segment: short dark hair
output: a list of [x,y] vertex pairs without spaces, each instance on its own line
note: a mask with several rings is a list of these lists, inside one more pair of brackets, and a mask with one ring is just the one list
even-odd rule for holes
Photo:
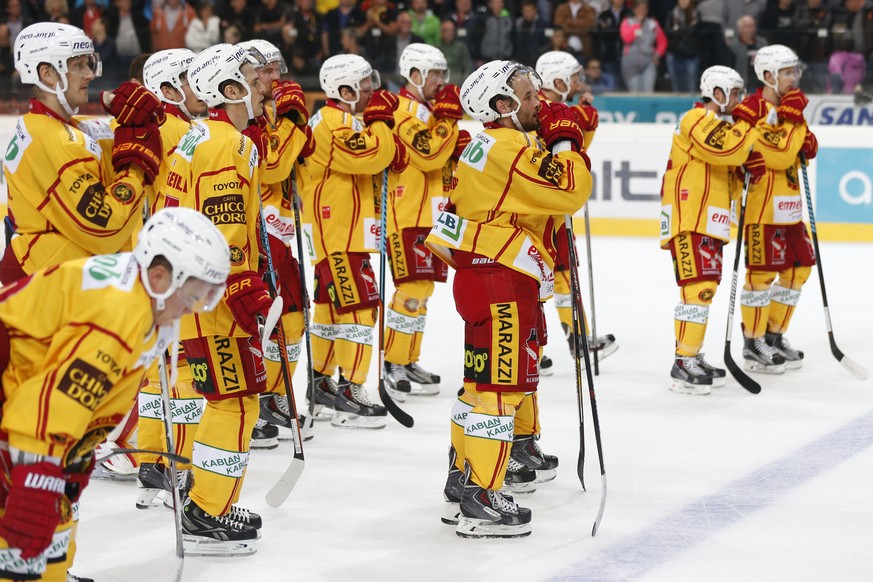
[[143,53],[134,58],[129,67],[128,75],[130,79],[134,79],[141,84],[144,84],[143,70],[145,63],[152,53]]

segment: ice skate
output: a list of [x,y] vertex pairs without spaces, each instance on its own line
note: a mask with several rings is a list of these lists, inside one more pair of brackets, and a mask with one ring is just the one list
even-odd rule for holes
[[698,366],[712,378],[712,387],[723,387],[726,383],[726,373],[725,369],[719,368],[710,364],[710,363],[705,360],[703,353],[698,353],[696,357]]
[[537,442],[537,437],[534,435],[515,435],[511,453],[511,458],[529,469],[534,470],[536,474],[535,484],[550,482],[555,479],[557,472],[556,470],[559,465],[559,461],[556,456],[543,453]]
[[784,359],[786,369],[793,370],[802,368],[803,364],[804,353],[799,350],[793,349],[787,339],[780,333],[767,332],[765,335],[765,340],[768,345],[775,349],[778,354]]
[[351,382],[342,376],[338,385],[339,390],[335,402],[335,414],[331,421],[332,426],[344,428],[356,428],[379,429],[384,428],[387,423],[387,408],[371,401],[363,385]]
[[165,470],[163,464],[148,463],[144,463],[139,466],[137,477],[138,492],[135,506],[139,509],[150,509],[161,505],[164,500],[164,492],[169,488],[168,481],[165,475]]
[[256,528],[231,519],[230,516],[213,516],[201,509],[190,497],[184,504],[182,516],[182,526],[184,549],[186,555],[197,556],[211,556],[215,557],[252,555],[257,551],[255,542],[259,534]]
[[411,385],[405,367],[385,360],[383,363],[383,379],[385,383],[385,387],[392,399],[398,402],[406,402],[406,396],[411,392]]
[[[128,454],[117,454],[109,457],[96,465],[91,477],[95,479],[128,482],[133,482],[137,479],[138,469],[137,463],[132,455]],[[125,448],[129,445],[121,445],[112,441],[107,441],[99,444],[95,452],[96,456],[102,456],[115,449]]]
[[513,494],[529,494],[536,491],[536,472],[516,460],[512,457],[510,457],[505,475],[502,491],[509,492]]
[[227,517],[246,526],[254,527],[257,531],[261,529],[263,524],[262,517],[253,511],[234,505],[226,516]]
[[336,397],[338,391],[338,387],[335,381],[330,376],[313,370],[314,406],[313,421],[325,421],[330,420],[333,416]]
[[460,518],[460,505],[464,489],[464,473],[453,465],[450,468],[443,494],[445,502],[441,519],[442,523],[456,526]]
[[424,369],[418,362],[412,362],[405,366],[406,374],[411,383],[411,395],[423,395],[430,396],[439,394],[441,377]]
[[90,578],[83,577],[73,574],[68,570],[66,573],[66,582],[94,582],[94,579]]
[[554,374],[553,365],[553,361],[547,356],[543,355],[540,360],[539,365],[539,376],[551,376]]
[[[291,413],[286,394],[268,393],[266,394],[261,394],[259,399],[260,409],[260,419],[277,427],[278,430],[277,437],[278,442],[288,442],[293,440],[291,422]],[[311,430],[305,430],[307,427],[304,416],[298,417],[298,425],[300,429],[301,435],[304,441],[311,440],[314,436]]]
[[695,395],[707,395],[711,393],[713,379],[698,363],[696,356],[679,356],[677,355],[670,373],[672,380],[670,387],[671,390],[679,393]]
[[771,374],[783,374],[786,369],[785,360],[777,349],[767,343],[763,337],[758,338],[744,338],[744,347],[743,351],[744,367],[747,371]]
[[588,341],[589,351],[594,352],[596,351],[598,356],[598,360],[601,361],[616,352],[619,346],[616,342],[614,334],[608,334],[603,336],[598,336],[596,340],[592,337],[588,337]]
[[261,418],[259,418],[253,430],[250,447],[251,449],[260,450],[268,450],[277,448],[279,443],[278,438],[279,431],[276,426],[267,422]]
[[456,530],[457,536],[469,538],[511,538],[528,536],[531,532],[531,509],[520,507],[511,499],[505,496],[499,491],[485,489],[474,483],[469,476],[469,465],[467,470],[463,496],[460,504],[461,514]]
[[[184,504],[188,497],[188,494],[193,484],[193,471],[190,469],[176,469],[176,488],[178,489],[180,501]],[[173,492],[169,487],[169,471],[166,472],[168,477],[165,481],[166,492],[164,502],[164,506],[168,509],[173,510],[174,497]]]

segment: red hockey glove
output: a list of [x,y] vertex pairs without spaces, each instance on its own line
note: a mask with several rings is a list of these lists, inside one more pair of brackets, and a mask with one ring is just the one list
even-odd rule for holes
[[272,301],[265,285],[257,273],[250,271],[231,274],[227,280],[227,287],[224,298],[237,324],[248,334],[254,337],[259,337],[257,318],[259,315],[265,317],[272,304]]
[[456,146],[453,153],[451,157],[455,160],[459,160],[463,152],[466,147],[471,141],[471,137],[470,133],[466,130],[460,130],[458,136]]
[[306,136],[306,142],[298,155],[298,160],[309,157],[315,152],[316,144],[311,128],[307,125],[299,126]]
[[120,125],[116,128],[112,153],[112,163],[117,174],[127,166],[133,164],[141,168],[144,173],[144,184],[151,185],[158,173],[161,160],[163,153],[159,129],[155,122],[144,126],[136,127]]
[[301,300],[306,301],[306,298],[302,298],[302,289],[299,276],[299,265],[294,259],[289,247],[276,237],[269,235],[269,241],[273,264],[276,272],[279,292],[283,300],[283,310],[287,313],[299,310],[302,306]]
[[73,468],[67,467],[63,474],[66,481],[65,494],[69,500],[73,503],[78,501],[82,493],[89,483],[91,475],[96,465],[95,455],[92,451]]
[[767,113],[767,103],[758,93],[753,93],[745,98],[743,101],[735,106],[732,111],[732,117],[735,122],[741,120],[745,121],[754,127],[760,118],[764,117]]
[[407,149],[404,143],[399,138],[397,135],[393,135],[395,146],[395,154],[388,168],[391,172],[398,173],[402,173],[408,166],[410,162],[410,157]]
[[367,126],[376,121],[384,121],[392,130],[395,124],[393,114],[399,106],[399,100],[397,96],[384,89],[379,89],[373,93],[364,112],[363,117],[364,122]]
[[129,81],[123,83],[113,91],[113,98],[108,107],[103,99],[105,92],[101,92],[101,102],[105,111],[114,117],[121,126],[143,126],[153,122],[162,125],[166,118],[163,106],[156,96],[143,86]]
[[433,108],[433,113],[436,118],[443,119],[459,120],[463,118],[464,112],[460,100],[460,89],[457,85],[451,84],[446,84],[435,96],[435,104]]
[[747,158],[742,167],[750,176],[750,183],[754,184],[758,184],[766,173],[766,166],[765,161],[761,153],[756,151],[752,151]]
[[576,113],[579,118],[581,130],[589,132],[596,130],[599,125],[599,115],[597,110],[590,104],[581,104],[572,106],[571,109]]
[[818,144],[817,139],[814,134],[808,130],[801,149],[801,153],[805,156],[806,160],[810,160],[816,157],[818,148]]
[[62,518],[62,505],[67,503],[64,494],[66,483],[60,467],[45,461],[39,463],[15,466],[11,471],[8,496],[6,501],[5,514],[0,520],[0,536],[8,543],[9,547],[21,549],[21,558],[27,559],[36,557],[49,547],[54,533]]
[[254,143],[258,150],[260,160],[265,160],[269,152],[268,147],[268,140],[266,130],[266,120],[264,116],[260,116],[243,130],[242,134],[250,138]]
[[792,89],[782,96],[777,111],[779,118],[786,120],[793,123],[801,124],[805,122],[803,112],[809,100],[800,89]]
[[566,105],[561,103],[540,101],[542,105],[539,111],[540,128],[539,133],[550,150],[557,141],[567,140],[574,143],[576,152],[583,146],[584,142],[583,134],[578,121],[578,116]]
[[291,81],[274,81],[272,88],[272,97],[275,103],[277,115],[286,117],[298,126],[307,125],[309,118],[309,113],[306,107],[304,92],[298,83]]

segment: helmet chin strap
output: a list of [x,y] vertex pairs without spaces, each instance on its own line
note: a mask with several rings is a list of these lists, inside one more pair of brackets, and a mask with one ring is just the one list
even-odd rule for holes
[[37,81],[36,86],[47,92],[55,94],[64,111],[70,116],[78,114],[79,108],[71,108],[67,99],[65,93],[68,88],[68,82],[66,75],[62,74],[55,68],[54,70],[57,72],[63,81],[63,83],[55,87],[49,87],[40,80]]

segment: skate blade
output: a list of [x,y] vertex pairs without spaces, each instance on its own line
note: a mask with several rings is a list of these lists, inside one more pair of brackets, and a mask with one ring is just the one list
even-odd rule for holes
[[363,416],[345,412],[337,412],[331,420],[331,425],[338,428],[357,429],[383,429],[387,424],[387,416]]
[[529,536],[532,531],[530,523],[513,526],[500,525],[487,520],[482,520],[461,516],[457,526],[456,533],[459,537],[470,538],[516,538]]
[[540,368],[539,372],[539,376],[553,376],[554,374],[553,366],[545,369]]
[[314,407],[313,421],[318,422],[328,421],[332,419],[335,413],[335,410],[324,405],[320,404],[316,404]]
[[270,439],[262,439],[252,440],[250,445],[250,449],[257,450],[269,450],[276,449],[279,445],[279,438],[272,438]]
[[725,386],[726,384],[726,377],[712,377],[712,387],[715,388],[720,388]]
[[[279,443],[293,442],[292,430],[283,427],[279,427],[279,433],[277,437]],[[314,438],[314,433],[311,428],[307,429],[301,427],[300,433],[305,443]]]
[[461,517],[460,504],[459,502],[450,502],[445,502],[443,512],[441,518],[442,523],[456,527]]
[[605,347],[593,350],[591,351],[597,351],[598,357],[598,361],[602,361],[617,351],[619,346],[618,346],[617,342],[614,342]]
[[386,390],[392,399],[396,402],[406,402],[406,398],[408,393],[397,390],[386,383]]
[[744,360],[744,369],[747,371],[775,375],[784,374],[786,368],[784,364],[774,365],[770,365],[762,364],[756,361],[750,360]]
[[545,469],[541,470],[537,469],[539,470],[535,470],[536,475],[535,484],[539,484],[546,483],[552,481],[556,478],[557,474],[557,469]]
[[786,360],[785,366],[786,370],[797,370],[803,368],[803,360]]
[[691,384],[678,380],[673,380],[670,386],[670,390],[678,393],[692,395],[709,395],[711,392],[711,385],[699,385]]
[[137,479],[138,470],[135,468],[133,472],[129,473],[119,473],[99,465],[97,465],[91,475],[91,478],[100,480],[122,482],[135,482]]
[[183,534],[183,546],[185,556],[231,557],[237,557],[253,555],[257,552],[257,548],[255,544],[256,540],[234,541],[224,541],[207,538],[200,536],[195,536]]
[[135,504],[137,509],[145,510],[150,509],[164,505],[164,495],[165,491],[161,489],[140,488]]
[[410,395],[413,396],[434,396],[440,393],[440,383],[432,383],[430,384],[412,384]]
[[511,484],[504,482],[504,486],[502,487],[501,492],[508,492],[512,494],[520,494],[522,495],[531,494],[535,492],[537,488],[537,482],[535,480],[530,482]]

